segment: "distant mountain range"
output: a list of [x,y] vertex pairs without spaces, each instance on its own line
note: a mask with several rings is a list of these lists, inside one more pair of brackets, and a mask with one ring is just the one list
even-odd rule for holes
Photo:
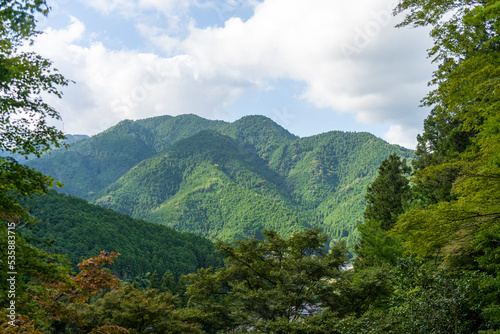
[[126,120],[98,135],[75,142],[67,149],[58,149],[35,160],[29,160],[29,165],[65,184],[61,191],[83,198],[89,201],[132,216],[172,227],[179,231],[195,233],[213,239],[219,238],[226,241],[260,235],[262,229],[275,229],[284,236],[312,227],[322,227],[334,242],[344,238],[352,246],[357,240],[356,225],[363,217],[365,188],[375,179],[379,164],[393,152],[411,160],[414,152],[399,146],[389,144],[371,134],[334,131],[304,138],[295,136],[268,118],[261,116],[247,116],[233,123],[209,120],[193,115],[182,115],[177,117],[165,116],[135,121]]

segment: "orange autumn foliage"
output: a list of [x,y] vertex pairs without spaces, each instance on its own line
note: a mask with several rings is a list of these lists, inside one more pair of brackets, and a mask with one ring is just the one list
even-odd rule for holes
[[70,276],[70,279],[73,281],[77,288],[73,292],[74,294],[71,298],[72,302],[77,303],[86,303],[95,294],[104,289],[111,289],[119,286],[119,278],[108,271],[101,269],[105,265],[114,263],[114,258],[118,257],[121,254],[114,252],[109,253],[105,251],[102,251],[98,256],[85,260],[78,264],[80,271],[75,277]]

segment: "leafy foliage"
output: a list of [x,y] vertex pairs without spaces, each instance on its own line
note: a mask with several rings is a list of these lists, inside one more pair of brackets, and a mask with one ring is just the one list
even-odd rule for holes
[[397,270],[396,290],[391,299],[391,304],[395,306],[389,311],[399,321],[398,328],[403,332],[450,333],[474,333],[480,327],[479,306],[475,294],[477,281],[469,273],[459,277],[446,270],[429,268],[411,258],[407,258],[399,263]]
[[114,263],[114,258],[120,255],[119,253],[112,252],[108,255],[106,251],[102,251],[98,256],[81,262],[77,265],[80,271],[76,276],[71,278],[74,283],[79,287],[79,294],[73,299],[77,303],[83,303],[88,302],[90,298],[104,288],[111,288],[118,285],[118,277],[117,277],[106,271],[101,270],[100,267]]
[[38,193],[45,193],[49,191],[49,187],[53,184],[54,180],[50,177],[45,175],[17,162],[12,158],[6,158],[0,157],[0,218],[4,219],[8,219],[8,217],[17,216],[17,217],[25,215],[24,209],[19,205],[18,201],[24,197]]
[[1,329],[6,333],[42,333],[81,332],[118,334],[129,333],[201,333],[197,326],[186,323],[175,309],[178,299],[169,293],[158,293],[155,289],[143,291],[135,289],[131,284],[122,289],[122,284],[117,277],[111,274],[104,266],[113,264],[114,260],[119,254],[112,252],[101,251],[100,255],[88,259],[84,259],[78,264],[79,272],[76,276],[66,275],[61,275],[50,280],[40,280],[40,277],[30,277],[38,283],[34,286],[27,296],[30,300],[30,308],[18,310],[20,314],[14,322],[14,326],[8,323],[3,315]]
[[[65,138],[63,133],[47,123],[49,119],[59,119],[60,115],[39,96],[41,92],[62,97],[58,87],[67,85],[68,81],[53,68],[51,62],[34,53],[23,51],[21,47],[32,42],[32,38],[38,34],[35,28],[35,14],[48,15],[48,4],[44,1],[22,0],[24,1],[2,1],[0,8],[0,151],[26,157],[30,155],[39,156],[54,145],[59,147],[59,141]],[[29,195],[33,193],[47,192],[53,184],[53,179],[25,166],[20,165],[14,159],[0,157],[0,214],[4,219],[8,216],[19,216],[23,214],[23,210],[17,203],[17,197]]]
[[[186,313],[193,319],[202,323],[208,332],[233,330],[281,333],[296,332],[294,328],[307,324],[314,319],[306,316],[308,309],[327,309],[344,314],[350,313],[358,307],[362,308],[368,303],[366,296],[362,299],[364,283],[360,281],[357,290],[340,268],[347,262],[347,252],[344,244],[340,243],[326,252],[327,237],[317,229],[294,234],[286,240],[282,238],[274,231],[263,231],[264,239],[260,240],[255,238],[239,241],[234,245],[218,241],[217,247],[225,257],[225,266],[213,272],[209,269],[204,269],[188,277],[191,283],[188,287],[188,292],[191,296]],[[350,291],[350,296],[345,295],[342,290]]]
[[[14,267],[17,273],[16,278],[15,291],[8,293],[2,293],[0,296],[0,308],[5,311],[12,299],[8,297],[14,292],[16,299],[16,313],[30,317],[20,322],[21,327],[25,326],[29,327],[32,320],[43,322],[46,317],[38,308],[33,295],[37,295],[41,293],[40,287],[45,284],[64,281],[69,270],[67,262],[63,257],[45,252],[31,245],[27,240],[17,233],[27,223],[18,218],[7,222],[2,221],[0,228],[0,242],[4,245],[8,245],[8,235],[14,231],[16,232],[15,245],[15,262]],[[0,261],[0,286],[1,290],[6,292],[12,290],[10,283],[7,279],[12,278],[10,274],[9,265],[12,265],[12,258],[7,257],[13,254],[11,249],[7,247],[0,247],[0,254],[2,261]]]
[[0,98],[0,131],[2,138],[0,145],[1,150],[24,155],[34,154],[39,155],[50,148],[52,144],[58,145],[59,141],[64,138],[63,134],[53,126],[47,125],[47,119],[60,119],[59,114],[51,107],[45,103],[39,95],[41,91],[61,97],[58,86],[65,86],[68,82],[52,66],[51,62],[34,53],[20,51],[20,47],[29,42],[39,33],[35,30],[35,14],[47,15],[49,9],[46,1],[25,0],[23,1],[2,1],[0,9]]
[[364,214],[365,220],[372,221],[380,223],[382,230],[387,231],[392,228],[405,208],[410,199],[409,194],[410,190],[408,177],[411,170],[406,164],[406,159],[401,160],[396,154],[392,154],[389,158],[383,161],[379,168],[379,173],[376,179],[367,189],[367,205]]
[[[424,124],[424,133],[418,138],[419,142],[411,192],[404,192],[398,197],[403,203],[409,197],[413,201],[402,210],[394,210],[396,221],[387,215],[382,221],[393,229],[387,234],[374,233],[375,228],[368,228],[373,217],[369,213],[366,223],[360,226],[363,237],[361,247],[363,252],[363,243],[371,242],[378,249],[385,250],[389,240],[403,241],[402,246],[406,255],[396,252],[397,261],[392,261],[394,290],[387,305],[379,309],[390,316],[390,329],[396,332],[455,333],[495,333],[500,330],[499,277],[498,253],[499,243],[500,164],[498,96],[499,40],[499,1],[425,1],[402,0],[396,10],[408,14],[402,25],[433,25],[431,35],[436,43],[430,54],[439,65],[432,82],[436,86],[422,102],[434,108]],[[382,326],[387,329],[388,322],[376,323],[375,327]],[[374,269],[358,266],[358,272]],[[392,189],[388,184],[383,189]]]
[[195,324],[190,324],[184,321],[176,308],[178,302],[177,298],[169,293],[157,293],[157,290],[152,289],[144,291],[136,289],[129,285],[120,290],[116,289],[109,292],[92,304],[83,306],[79,311],[84,320],[88,328],[95,328],[100,325],[105,324],[107,325],[112,324],[121,328],[126,328],[130,334],[143,333],[203,333]]
[[[396,228],[398,232],[407,235],[407,246],[411,251],[427,256],[442,252],[453,258],[462,257],[470,251],[476,237],[490,233],[498,224],[500,216],[497,208],[500,200],[499,127],[498,96],[498,67],[499,61],[498,36],[500,25],[498,18],[498,1],[490,1],[469,5],[465,3],[454,4],[445,2],[440,6],[422,6],[412,1],[403,1],[399,9],[410,8],[415,9],[403,24],[434,24],[432,35],[435,39],[435,46],[430,53],[439,64],[440,69],[434,73],[434,83],[438,86],[425,98],[424,103],[434,107],[433,117],[441,123],[455,124],[450,131],[438,131],[445,135],[447,141],[454,140],[454,134],[464,136],[467,140],[459,142],[456,148],[447,145],[434,147],[434,151],[423,155],[423,162],[427,155],[443,157],[430,164],[422,163],[416,176],[417,190],[425,189],[428,180],[444,179],[445,183],[440,186],[450,196],[438,196],[426,201],[426,191],[420,191],[422,201],[432,205],[420,207],[405,214]],[[439,21],[447,13],[451,13],[450,19]]]
[[[338,243],[327,252],[327,236],[317,228],[300,233],[296,233],[286,239],[282,238],[274,231],[265,231],[263,241],[254,238],[231,244],[218,242],[218,249],[225,257],[226,266],[217,270],[203,269],[196,274],[189,275],[188,293],[191,297],[187,307],[183,312],[188,320],[203,324],[203,328],[207,333],[226,332],[244,333],[250,330],[259,333],[356,333],[363,326],[367,333],[374,328],[357,320],[369,310],[387,300],[392,291],[391,272],[387,267],[378,268],[360,273],[342,269],[347,261],[347,253],[344,243]],[[383,328],[390,328],[389,324]]]

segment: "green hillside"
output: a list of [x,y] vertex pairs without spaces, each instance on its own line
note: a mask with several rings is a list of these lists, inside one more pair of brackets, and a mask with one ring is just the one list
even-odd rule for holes
[[166,116],[136,121],[124,121],[99,135],[76,143],[67,150],[58,150],[35,161],[31,161],[30,165],[64,183],[63,191],[75,195],[120,212],[169,226],[184,232],[192,232],[213,239],[218,238],[228,241],[260,235],[263,228],[275,229],[284,236],[313,227],[322,227],[331,237],[334,242],[342,238],[352,245],[357,241],[356,226],[363,216],[365,188],[375,179],[378,165],[393,152],[411,159],[412,151],[385,142],[368,133],[348,133],[336,131],[305,138],[295,136],[264,116],[247,116],[232,123],[207,120],[190,114],[176,117]]
[[120,213],[95,205],[89,204],[85,200],[72,196],[52,192],[47,195],[36,196],[24,203],[39,221],[35,230],[22,232],[27,236],[32,236],[49,242],[39,246],[44,250],[58,254],[65,254],[73,264],[79,263],[82,257],[89,258],[98,254],[103,250],[118,252],[122,254],[113,266],[114,273],[125,279],[143,275],[149,272],[157,271],[161,277],[165,271],[170,270],[177,278],[181,275],[194,272],[199,268],[222,265],[222,260],[214,253],[214,245],[208,240],[202,237],[187,233],[180,233],[170,228],[156,224],[135,219]]

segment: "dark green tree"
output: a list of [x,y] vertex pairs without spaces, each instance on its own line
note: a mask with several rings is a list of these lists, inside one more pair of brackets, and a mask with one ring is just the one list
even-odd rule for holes
[[361,240],[355,250],[358,255],[362,260],[360,264],[367,265],[380,264],[387,261],[394,263],[401,252],[401,246],[397,239],[392,238],[388,235],[388,231],[393,227],[398,220],[399,216],[405,211],[410,201],[411,195],[408,176],[411,170],[406,161],[395,154],[392,154],[380,164],[378,175],[374,182],[367,188],[366,198],[367,202],[364,214],[365,221],[357,227],[361,236]]
[[179,301],[176,297],[169,293],[158,293],[157,289],[141,290],[136,289],[129,285],[123,289],[110,291],[91,305],[83,305],[79,310],[89,329],[105,325],[110,325],[119,326],[128,330],[131,334],[150,333],[202,333],[198,326],[184,321],[176,308]]
[[166,270],[161,280],[161,286],[160,291],[163,292],[168,292],[174,294],[177,292],[176,284],[172,273],[170,270]]
[[394,225],[407,206],[410,199],[409,175],[411,171],[410,167],[406,163],[406,159],[402,159],[394,153],[382,162],[378,170],[378,175],[374,182],[367,188],[367,193],[365,197],[367,202],[366,208],[364,214],[365,221],[378,223],[383,231],[389,231]]
[[160,282],[157,271],[155,270],[149,279],[148,288],[149,289],[159,289],[160,287]]
[[482,326],[482,320],[480,316],[480,303],[477,293],[477,283],[482,284],[475,278],[474,274],[466,273],[459,275],[443,268],[437,269],[414,257],[407,257],[400,260],[394,271],[398,279],[394,281],[395,288],[389,304],[392,306],[386,313],[396,321],[395,332],[402,333],[464,333],[477,333]]
[[[275,231],[263,231],[264,240],[252,239],[237,241],[235,245],[218,241],[217,247],[225,259],[226,266],[213,272],[209,269],[199,270],[197,274],[188,275],[191,285],[187,286],[190,297],[188,310],[196,320],[202,322],[208,331],[225,330],[233,328],[253,328],[265,332],[274,332],[279,324],[288,323],[290,327],[304,321],[304,315],[308,309],[332,303],[335,298],[335,282],[342,278],[341,268],[347,261],[347,253],[344,244],[337,244],[328,252],[325,247],[328,238],[317,229],[294,234],[288,239],[281,238]],[[280,331],[286,332],[285,328]]]
[[463,131],[463,122],[456,114],[451,117],[443,117],[440,107],[435,107],[424,122],[424,132],[417,137],[418,143],[416,153],[417,159],[412,161],[416,176],[414,179],[416,185],[413,189],[414,195],[418,200],[427,205],[436,203],[444,200],[449,201],[454,197],[451,193],[453,183],[459,175],[459,170],[458,166],[450,165],[446,168],[437,169],[436,166],[446,163],[457,157],[457,155],[465,151],[470,144],[474,133],[467,131]]

